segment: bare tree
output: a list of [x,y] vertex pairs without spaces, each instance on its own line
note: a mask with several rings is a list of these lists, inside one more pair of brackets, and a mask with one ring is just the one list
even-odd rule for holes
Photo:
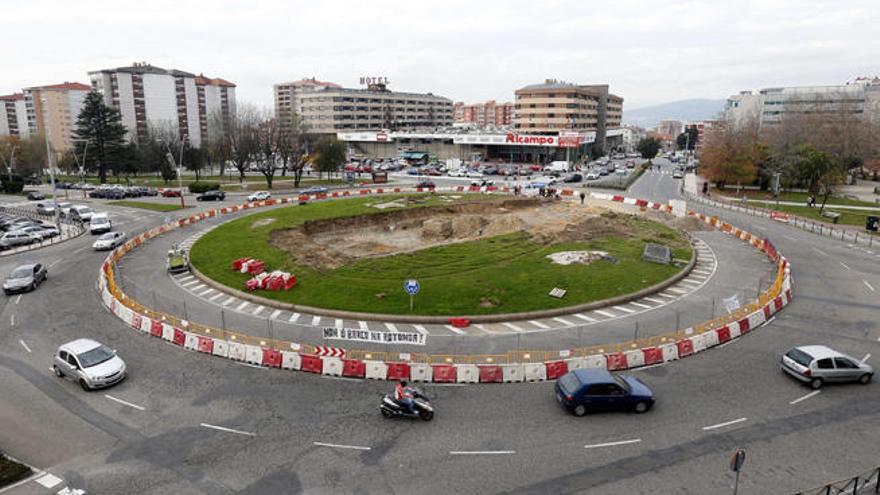
[[229,154],[229,160],[238,172],[240,182],[244,182],[246,172],[260,150],[259,135],[259,127],[260,121],[259,112],[253,105],[243,104],[238,106],[235,113],[230,115],[227,130],[223,134]]
[[258,123],[256,135],[257,139],[257,152],[255,155],[255,161],[259,172],[265,177],[268,189],[272,188],[274,177],[278,169],[279,153],[279,146],[282,134],[276,119],[268,116],[266,112],[262,112]]
[[307,132],[307,128],[301,121],[296,113],[292,113],[279,129],[278,142],[278,156],[281,161],[283,177],[289,171],[293,172],[294,180],[294,187],[299,188],[305,165],[309,162],[309,155],[312,145],[312,137]]

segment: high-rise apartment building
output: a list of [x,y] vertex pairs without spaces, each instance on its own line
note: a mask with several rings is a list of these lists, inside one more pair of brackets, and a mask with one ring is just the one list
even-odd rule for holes
[[128,139],[140,141],[147,139],[150,127],[169,129],[188,139],[192,146],[199,147],[222,131],[222,127],[235,112],[235,84],[220,78],[208,78],[204,76],[178,70],[168,70],[143,63],[136,63],[131,66],[89,72],[92,87],[102,94],[106,103],[119,111],[124,125],[128,131]]
[[17,136],[23,138],[28,136],[29,132],[25,96],[21,93],[15,93],[10,95],[0,96],[0,136]]
[[677,120],[662,120],[657,126],[655,130],[659,134],[672,136],[674,139],[683,132],[685,128],[685,124],[681,121]]
[[413,93],[390,91],[384,83],[372,83],[362,89],[343,88],[337,84],[310,80],[274,85],[276,111],[280,119],[289,119],[290,113],[296,113],[304,127],[311,133],[334,133],[347,130],[420,130],[451,125],[453,120],[451,100],[431,93]]
[[484,103],[466,104],[463,102],[456,102],[453,106],[453,119],[454,123],[472,123],[479,127],[503,127],[512,125],[514,112],[514,104],[510,102],[498,103],[494,100],[490,100]]
[[28,126],[30,134],[47,134],[52,149],[58,154],[72,148],[71,138],[86,95],[91,89],[89,85],[73,82],[65,82],[61,84],[31,87],[24,89]]
[[561,131],[596,131],[596,143],[604,147],[607,129],[620,128],[622,114],[623,98],[609,93],[609,85],[580,85],[547,79],[544,83],[526,86],[516,91],[515,115],[513,121],[516,129],[525,133],[555,133]]

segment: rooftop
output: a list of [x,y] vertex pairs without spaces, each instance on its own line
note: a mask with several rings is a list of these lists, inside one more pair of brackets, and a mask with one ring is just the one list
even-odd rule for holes
[[135,74],[150,74],[171,75],[177,77],[196,77],[195,74],[174,69],[170,70],[150,65],[150,64],[144,62],[142,63],[135,63],[130,66],[111,69],[104,69],[96,71],[91,71],[92,73],[99,72],[125,72]]
[[14,94],[0,96],[0,100],[5,101],[9,101],[24,100],[25,98],[23,93],[12,93]]
[[86,91],[90,91],[91,87],[88,85],[76,82],[69,82],[65,81],[64,83],[51,85],[37,86],[26,88],[24,89],[33,90],[46,90],[53,91],[51,90],[66,91],[73,90]]

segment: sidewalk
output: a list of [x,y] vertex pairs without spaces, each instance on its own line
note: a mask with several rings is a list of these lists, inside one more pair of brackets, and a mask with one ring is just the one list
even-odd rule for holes
[[[880,212],[880,203],[876,206],[867,206],[841,205],[829,203],[825,205],[826,209],[830,208],[837,209],[845,209],[861,211]],[[748,199],[748,203],[750,203],[769,206],[778,204],[785,206],[795,206],[806,207],[805,202],[782,201],[776,202],[775,200],[753,199]],[[743,201],[741,200],[743,199],[734,197],[718,195],[717,197],[725,201],[733,202],[734,203]],[[821,204],[818,199],[815,208],[819,208]]]

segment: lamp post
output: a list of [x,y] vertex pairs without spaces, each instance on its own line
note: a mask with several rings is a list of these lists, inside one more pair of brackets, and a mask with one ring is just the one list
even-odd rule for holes
[[[85,142],[82,160],[80,163],[74,148],[74,158],[78,167],[80,173],[81,179],[81,183],[85,184],[85,177],[84,179],[87,151],[88,145],[92,139],[85,138],[81,139],[71,139],[72,142]],[[85,187],[82,190],[85,199]]]
[[47,164],[49,169],[51,186],[52,192],[54,223],[59,232],[61,231],[60,224],[60,213],[58,208],[57,195],[55,176],[54,167],[50,142],[48,134],[48,127],[44,125],[44,133],[47,157],[46,156]]
[[182,155],[185,142],[188,140],[188,134],[181,137],[179,155],[179,161],[176,162],[171,151],[170,146],[166,141],[159,139],[158,141],[163,143],[166,146],[167,152],[166,158],[171,166],[176,168],[181,204],[181,208],[185,208],[184,194],[182,184],[182,167],[183,157]]

